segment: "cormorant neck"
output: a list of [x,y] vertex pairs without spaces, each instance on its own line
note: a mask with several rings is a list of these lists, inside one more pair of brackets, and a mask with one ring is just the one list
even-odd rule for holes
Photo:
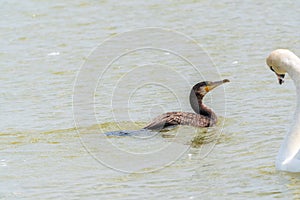
[[190,102],[191,106],[195,113],[205,116],[209,117],[210,118],[215,117],[215,115],[213,111],[207,106],[204,104],[203,104],[202,100],[204,96],[202,95],[200,95],[196,96],[195,92],[192,90],[190,94]]
[[206,116],[210,118],[212,117],[213,112],[209,107],[202,103],[202,100],[201,103],[199,106],[200,107],[199,112],[198,114]]

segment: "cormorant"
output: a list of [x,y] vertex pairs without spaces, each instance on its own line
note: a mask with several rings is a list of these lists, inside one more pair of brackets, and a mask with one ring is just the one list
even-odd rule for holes
[[206,81],[200,82],[193,86],[192,90],[191,90],[189,98],[191,106],[195,113],[187,112],[168,112],[160,115],[153,119],[153,121],[147,125],[144,129],[155,130],[160,130],[170,126],[181,125],[187,125],[197,127],[209,127],[214,126],[217,122],[217,117],[213,110],[211,109],[202,102],[205,95],[210,91],[220,85],[230,81],[227,79],[223,79],[225,80],[212,82],[210,81]]

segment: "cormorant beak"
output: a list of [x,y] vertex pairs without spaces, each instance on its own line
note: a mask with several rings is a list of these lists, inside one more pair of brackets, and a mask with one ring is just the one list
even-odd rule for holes
[[210,84],[205,87],[206,92],[208,92],[217,87],[223,84],[223,83],[230,82],[228,79],[224,79],[224,80],[212,82],[208,83]]

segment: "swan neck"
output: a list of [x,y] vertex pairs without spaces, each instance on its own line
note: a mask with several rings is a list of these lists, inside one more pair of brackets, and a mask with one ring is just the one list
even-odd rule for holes
[[296,85],[296,96],[297,100],[296,107],[296,111],[295,115],[298,117],[300,117],[300,85]]
[[300,88],[300,60],[297,56],[295,59],[290,59],[287,64],[287,69],[286,67],[287,72],[291,78],[294,82],[295,85],[297,89],[297,96],[298,94],[298,90],[299,92],[298,88]]
[[290,164],[295,158],[300,148],[300,85],[296,84],[297,101],[296,110],[294,116],[292,125],[281,146],[279,152],[277,159],[276,165],[277,169],[284,170],[288,170],[291,164]]

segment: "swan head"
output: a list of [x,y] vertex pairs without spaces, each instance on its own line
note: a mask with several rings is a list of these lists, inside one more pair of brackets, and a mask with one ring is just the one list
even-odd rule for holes
[[287,72],[287,68],[288,68],[290,64],[290,60],[292,60],[295,55],[290,51],[286,49],[279,49],[272,51],[268,57],[267,56],[266,62],[267,64],[270,68],[277,76],[280,85],[281,84],[284,82],[285,73]]

